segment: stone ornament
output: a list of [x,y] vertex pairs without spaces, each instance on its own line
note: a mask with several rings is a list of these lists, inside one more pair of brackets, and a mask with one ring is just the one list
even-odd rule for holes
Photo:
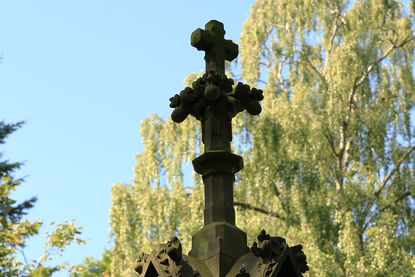
[[258,101],[263,100],[262,90],[254,88],[240,82],[234,86],[234,80],[225,76],[225,60],[230,61],[234,60],[238,54],[238,45],[229,40],[224,39],[225,30],[222,23],[215,20],[212,20],[205,25],[205,30],[198,29],[192,33],[191,40],[191,44],[199,50],[205,52],[206,69],[204,75],[193,82],[192,87],[187,87],[177,94],[170,98],[170,107],[174,109],[171,116],[173,121],[179,123],[185,120],[190,114],[202,123],[202,140],[205,146],[205,151],[218,150],[222,150],[230,152],[230,142],[232,138],[231,120],[240,112],[245,110],[252,115],[258,115],[261,111],[261,106]]
[[288,247],[284,238],[270,236],[263,230],[252,247],[248,249],[246,233],[235,226],[235,216],[233,196],[233,185],[235,174],[243,168],[243,158],[231,152],[232,130],[231,119],[244,110],[254,116],[259,115],[262,109],[259,102],[264,99],[262,90],[240,82],[235,84],[234,80],[225,76],[225,61],[233,61],[238,56],[238,45],[224,38],[225,32],[222,22],[212,20],[206,24],[204,30],[199,28],[192,33],[191,45],[204,52],[206,64],[205,74],[170,99],[170,107],[174,109],[171,115],[172,120],[177,123],[182,122],[190,115],[200,121],[202,126],[202,141],[204,145],[204,153],[192,161],[194,170],[202,176],[205,189],[204,225],[192,238],[192,248],[187,255],[182,254],[182,247],[176,236],[166,243],[158,245],[149,255],[141,253],[134,269],[143,277],[162,277],[185,276],[200,277],[299,276],[309,269],[301,245]]
[[[182,254],[182,247],[178,237],[173,237],[166,243],[160,244],[149,254],[141,253],[137,261],[134,269],[140,276],[151,277],[171,277],[175,276],[196,277],[200,277],[202,276],[198,269],[207,272],[209,271],[202,265],[202,266],[187,256]],[[212,277],[209,273],[202,275],[205,276]]]
[[217,101],[225,101],[229,120],[241,111],[245,110],[252,115],[259,115],[262,109],[259,103],[263,98],[262,90],[254,88],[240,82],[233,88],[234,81],[233,79],[221,76],[213,71],[210,71],[192,83],[192,88],[187,87],[177,94],[170,98],[170,107],[174,108],[171,117],[174,122],[179,123],[185,120],[189,114],[193,116],[198,120],[202,120],[203,112],[204,108],[210,105],[215,105]]
[[304,273],[310,269],[307,264],[306,257],[302,250],[302,245],[298,245],[291,247],[288,246],[285,239],[281,237],[272,237],[263,229],[258,237],[258,243],[254,242],[251,248],[251,252],[257,257],[262,257],[262,262],[258,263],[258,272],[260,276],[286,276],[284,275],[278,275],[278,269],[283,267],[282,263],[287,263],[287,257],[293,259],[291,262],[293,267],[297,269],[302,273]]
[[[252,115],[259,115],[262,109],[259,101],[263,100],[263,94],[262,90],[254,88],[240,82],[234,87],[234,80],[225,76],[221,76],[213,71],[209,71],[192,83],[192,87],[187,87],[177,94],[170,98],[170,107],[174,108],[171,117],[174,122],[179,123],[185,120],[188,115],[192,115],[202,123],[202,130],[204,130],[205,122],[220,116],[224,113],[226,118],[226,129],[227,139],[229,142],[232,140],[231,119],[241,112],[245,110]],[[218,134],[222,131],[217,123],[213,124],[214,134]],[[202,131],[202,140],[205,144],[205,131]],[[224,105],[224,112],[219,108]]]

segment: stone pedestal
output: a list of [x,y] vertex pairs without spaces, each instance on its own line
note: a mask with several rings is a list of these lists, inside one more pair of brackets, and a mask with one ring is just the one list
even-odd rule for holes
[[235,226],[235,215],[233,201],[233,190],[234,174],[243,168],[243,162],[242,157],[223,150],[206,152],[192,162],[196,172],[202,175],[205,188],[205,196],[204,227],[192,237],[192,249],[189,253],[189,256],[195,257],[204,262],[214,276],[224,276],[232,267],[238,258],[249,252],[247,245],[247,240],[246,233]]
[[192,238],[192,249],[189,253],[189,256],[195,257],[204,262],[211,272],[213,276],[225,276],[239,258],[249,252],[249,248],[247,246],[247,234],[235,226],[225,222],[213,222],[200,229]]

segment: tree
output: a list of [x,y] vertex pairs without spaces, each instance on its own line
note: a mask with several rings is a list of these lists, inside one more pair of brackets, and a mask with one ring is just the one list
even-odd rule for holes
[[[251,9],[250,18],[244,23],[240,43],[240,57],[241,75],[249,84],[263,87],[264,97],[262,115],[255,118],[245,114],[238,115],[233,123],[234,137],[234,151],[243,155],[245,167],[238,175],[235,187],[235,200],[238,227],[247,232],[250,244],[265,225],[269,233],[287,238],[289,244],[302,243],[311,269],[309,276],[410,276],[415,274],[415,171],[414,104],[415,100],[413,63],[414,59],[414,4],[388,0],[358,1],[274,0],[258,0]],[[142,122],[140,129],[145,149],[137,158],[134,183],[130,184],[115,184],[112,189],[111,228],[115,241],[111,271],[117,276],[134,276],[131,267],[140,251],[148,252],[156,243],[166,241],[170,235],[178,235],[185,249],[189,251],[191,235],[202,227],[203,187],[199,176],[194,176],[194,184],[184,184],[183,168],[200,153],[200,129],[195,119],[188,119],[180,125],[155,115]],[[197,77],[192,74],[186,81],[187,86]]]
[[[17,179],[13,177],[14,171],[22,166],[20,162],[12,163],[6,160],[0,162],[0,276],[49,276],[53,273],[70,265],[65,264],[53,266],[48,266],[44,263],[52,259],[53,254],[62,253],[65,247],[71,244],[73,241],[80,244],[85,242],[78,237],[82,228],[75,226],[73,221],[70,223],[57,224],[56,229],[51,233],[46,235],[48,240],[45,247],[44,253],[40,261],[27,261],[23,251],[26,244],[26,239],[34,235],[38,234],[42,221],[30,222],[28,219],[22,220],[22,218],[34,204],[37,201],[35,197],[18,204],[11,197],[11,192],[16,190],[16,187],[22,183],[23,179]],[[20,122],[13,124],[7,124],[0,121],[0,144],[4,144],[6,137],[19,128],[24,122]],[[17,257],[18,254],[24,256],[25,262],[21,262]]]
[[[10,177],[13,171],[21,167],[21,163],[11,163],[6,160],[0,162],[0,247],[0,261],[1,267],[0,276],[16,276],[20,273],[19,268],[21,264],[17,260],[15,255],[17,251],[16,248],[24,245],[24,239],[37,233],[40,226],[40,222],[34,222],[32,223],[27,221],[21,222],[21,218],[26,214],[28,209],[32,208],[36,198],[32,198],[16,205],[16,201],[10,198],[10,192],[16,189],[16,186],[20,185],[21,180],[14,180]],[[6,137],[20,127],[23,123],[22,121],[14,124],[7,124],[3,122],[0,122],[0,144],[4,144]],[[0,159],[2,155],[0,152]]]
[[111,250],[106,249],[102,255],[101,259],[97,260],[91,257],[86,257],[83,262],[83,263],[73,268],[71,273],[71,277],[90,277],[111,276],[111,263],[112,255]]

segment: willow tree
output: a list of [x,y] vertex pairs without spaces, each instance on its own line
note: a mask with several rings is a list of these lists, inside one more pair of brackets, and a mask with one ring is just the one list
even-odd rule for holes
[[[363,1],[277,0],[259,0],[252,6],[250,15],[243,27],[240,43],[242,78],[252,85],[262,85],[264,92],[263,111],[260,117],[254,118],[246,114],[239,115],[234,122],[234,150],[244,156],[245,168],[238,174],[235,186],[235,203],[237,207],[237,225],[248,233],[250,243],[264,226],[270,234],[286,237],[289,243],[303,243],[310,267],[309,276],[409,276],[415,274],[415,175],[415,145],[413,111],[415,100],[413,63],[414,57],[414,5],[408,6],[398,1],[384,0]],[[197,123],[190,118],[180,125],[154,115],[141,123],[141,134],[145,149],[137,158],[134,183],[114,185],[112,192],[111,227],[115,242],[112,271],[117,276],[134,276],[130,268],[139,252],[148,250],[159,241],[165,241],[173,234],[177,235],[189,251],[191,235],[202,226],[203,186],[199,176],[194,176],[194,183],[182,178],[185,166],[200,153],[200,130]],[[187,86],[196,76],[192,75],[186,80]]]

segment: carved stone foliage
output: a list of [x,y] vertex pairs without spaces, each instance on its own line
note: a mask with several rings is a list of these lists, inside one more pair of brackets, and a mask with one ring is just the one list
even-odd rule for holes
[[[196,264],[187,256],[182,254],[182,247],[178,237],[174,237],[166,243],[157,245],[149,254],[141,253],[139,256],[135,266],[135,271],[141,275],[139,276],[154,277],[158,276],[167,277],[177,277],[181,276],[190,277],[201,277],[199,270],[207,270],[203,268],[197,268],[197,262]],[[203,275],[207,277],[212,275]]]
[[[153,262],[157,263],[157,268],[160,268],[166,276],[181,276],[183,263],[182,252],[182,247],[180,242],[177,237],[173,237],[171,240],[164,244],[160,244],[152,251],[150,255],[154,258]],[[146,265],[150,259],[149,254],[141,253],[138,259],[135,267],[135,271],[141,274]]]
[[291,252],[293,256],[295,263],[302,274],[309,270],[304,252],[302,250],[302,246],[298,245],[291,247],[288,246],[285,239],[281,237],[272,237],[263,229],[258,237],[258,243],[254,242],[251,248],[251,252],[256,256],[262,258],[263,262],[258,264],[258,271],[260,276],[271,276],[272,272],[274,272],[278,266],[278,264],[286,252]]
[[240,270],[236,275],[236,277],[250,277],[250,275],[247,271],[246,273],[246,269],[243,267],[242,266]]
[[263,257],[264,262],[269,262],[278,258],[288,246],[287,245],[285,239],[280,237],[271,237],[268,233],[267,235],[265,230],[262,230],[260,234],[257,238],[258,238],[258,243],[254,242],[252,248],[251,246],[251,251],[257,256]]
[[138,259],[134,268],[134,270],[140,274],[142,273],[144,267],[147,262],[148,257],[149,255],[145,253],[141,253],[138,258]]
[[177,237],[173,237],[172,239],[165,244],[160,244],[155,250],[155,255],[161,267],[167,276],[181,276],[180,272],[182,267],[182,247],[180,242]]
[[302,250],[303,246],[301,245],[297,245],[290,248],[294,256],[294,258],[301,272],[304,273],[309,270],[309,268],[307,264],[306,256]]
[[187,87],[178,94],[170,98],[170,107],[175,109],[171,116],[173,121],[179,123],[186,119],[189,114],[202,121],[204,111],[207,106],[214,106],[221,102],[225,102],[229,121],[238,113],[244,110],[253,115],[257,115],[262,111],[259,102],[263,99],[262,90],[254,88],[251,88],[247,85],[239,82],[235,87],[233,79],[222,76],[213,71],[209,71],[199,78],[193,83],[191,88]]

